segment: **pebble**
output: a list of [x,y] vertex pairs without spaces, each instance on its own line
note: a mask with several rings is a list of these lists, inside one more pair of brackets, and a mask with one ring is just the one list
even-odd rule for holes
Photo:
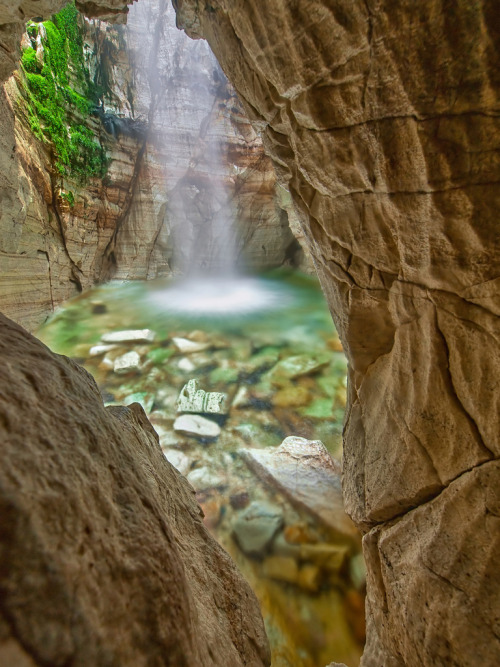
[[209,467],[205,466],[192,470],[187,476],[188,480],[197,491],[227,486],[227,477],[212,470]]
[[187,373],[190,373],[194,371],[196,367],[190,359],[186,357],[182,357],[178,362],[177,367],[181,370]]
[[196,496],[198,502],[203,512],[204,516],[203,521],[206,527],[210,530],[215,529],[220,523],[223,513],[223,501],[219,493],[214,493],[207,494],[203,493],[197,493]]
[[124,374],[132,372],[137,372],[140,368],[140,357],[138,353],[134,351],[130,351],[121,356],[117,357],[114,361],[113,369],[115,373],[120,374]]
[[92,357],[100,356],[112,350],[117,348],[117,344],[97,344],[99,345],[92,346],[89,351],[89,356]]
[[238,510],[243,509],[249,505],[250,499],[249,495],[246,491],[237,493],[231,495],[229,499],[231,507]]
[[263,572],[264,576],[289,583],[297,583],[299,576],[299,568],[296,560],[292,557],[276,556],[271,556],[266,558],[263,564]]
[[313,357],[306,355],[299,355],[291,356],[281,360],[273,367],[269,373],[270,379],[275,383],[279,383],[305,375],[315,373],[328,364],[330,360],[330,355],[324,353]]
[[181,474],[186,475],[190,468],[191,463],[188,457],[182,452],[176,449],[168,448],[170,449],[163,449],[163,453],[167,459]]
[[233,525],[233,534],[238,544],[245,554],[259,557],[263,556],[278,530],[282,527],[283,523],[282,509],[270,503],[259,501],[254,501],[238,517]]
[[174,337],[172,340],[175,346],[181,354],[188,354],[205,350],[210,346],[210,342],[201,342],[193,341],[185,338]]
[[320,570],[317,565],[309,564],[304,564],[300,569],[298,576],[298,583],[300,587],[308,591],[313,592],[317,592],[319,588],[320,582]]
[[304,387],[291,385],[276,392],[272,398],[273,406],[286,408],[295,407],[300,407],[305,405],[310,401],[311,397],[310,392]]
[[156,336],[154,331],[147,329],[140,330],[127,330],[107,333],[101,336],[101,340],[105,343],[152,343]]
[[362,553],[358,553],[350,559],[349,564],[349,571],[351,580],[353,584],[358,591],[363,589],[366,583],[366,567],[364,557]]
[[337,572],[341,567],[347,554],[348,548],[345,546],[330,544],[303,544],[299,546],[300,559],[310,561],[324,569],[330,572]]
[[190,414],[187,414],[177,417],[173,426],[174,430],[186,433],[188,435],[197,436],[203,438],[217,438],[220,434],[221,430],[218,424],[202,416]]

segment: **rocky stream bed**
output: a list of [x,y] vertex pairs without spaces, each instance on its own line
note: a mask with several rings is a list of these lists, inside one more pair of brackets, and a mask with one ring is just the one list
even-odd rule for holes
[[[112,283],[89,291],[68,303],[37,334],[54,351],[74,358],[96,377],[106,405],[141,403],[158,434],[165,456],[192,484],[209,530],[231,555],[258,595],[273,653],[273,667],[321,667],[333,660],[358,665],[364,639],[364,568],[358,533],[342,508],[340,469],[342,423],[345,404],[346,360],[318,285],[313,278],[294,273],[279,273],[245,283],[258,297],[253,308],[244,308],[250,292],[243,292],[224,310],[201,305],[190,309],[175,287],[166,283]],[[228,293],[221,285],[221,297]]]

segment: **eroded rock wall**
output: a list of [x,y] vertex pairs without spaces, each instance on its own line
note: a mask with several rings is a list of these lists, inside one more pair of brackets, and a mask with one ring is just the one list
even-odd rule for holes
[[344,447],[344,494],[348,511],[365,533],[364,547],[368,565],[368,639],[363,666],[497,665],[500,660],[499,625],[495,609],[500,608],[500,578],[494,563],[500,537],[498,457],[499,453],[500,328],[498,211],[500,191],[500,41],[497,5],[493,0],[444,2],[321,0],[243,2],[176,0],[178,23],[192,36],[206,38],[262,135],[267,149],[301,214],[308,242],[351,366]]
[[133,667],[159,665],[195,667],[264,666],[271,662],[257,599],[229,557],[207,532],[191,486],[164,457],[156,434],[140,406],[105,408],[92,376],[69,359],[55,354],[23,329],[0,314],[0,436],[2,464],[0,474],[0,664],[7,666],[61,665],[90,666],[120,665]]

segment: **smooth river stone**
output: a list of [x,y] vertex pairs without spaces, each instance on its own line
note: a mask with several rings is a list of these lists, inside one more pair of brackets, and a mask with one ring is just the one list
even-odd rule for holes
[[304,438],[291,436],[285,439],[279,447],[263,449],[245,449],[241,451],[242,456],[252,470],[267,483],[281,491],[298,509],[305,510],[343,539],[356,539],[358,534],[354,525],[344,510],[342,498],[340,465],[334,461],[320,440],[311,441]]
[[102,335],[101,339],[103,343],[152,343],[154,340],[156,335],[154,331],[147,329],[143,329],[141,330],[126,330],[106,333]]
[[184,338],[175,337],[171,339],[178,350],[183,354],[188,354],[198,352],[205,350],[210,347],[210,343],[206,342],[201,342],[189,340]]
[[221,431],[219,425],[212,421],[201,416],[186,414],[178,417],[175,421],[173,426],[175,431],[179,431],[193,436],[209,438],[215,438],[219,436]]
[[114,372],[118,374],[124,374],[132,372],[138,372],[140,365],[140,357],[138,353],[134,351],[130,351],[121,356],[116,358],[114,362]]
[[259,557],[264,554],[278,530],[283,526],[283,516],[281,508],[267,502],[258,501],[254,501],[246,510],[239,515],[233,526],[233,534],[238,544],[244,553]]

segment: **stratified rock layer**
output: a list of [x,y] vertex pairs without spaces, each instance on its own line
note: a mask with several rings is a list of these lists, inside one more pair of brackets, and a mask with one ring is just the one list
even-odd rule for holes
[[369,573],[369,636],[363,666],[497,665],[500,661],[500,643],[492,604],[498,601],[499,575],[486,545],[499,530],[498,503],[486,502],[499,482],[494,460],[499,456],[500,330],[498,205],[500,188],[500,49],[498,8],[492,0],[445,2],[317,0],[267,2],[250,0],[244,2],[176,0],[178,22],[193,37],[205,36],[264,137],[265,145],[302,216],[307,238],[351,367],[344,446],[344,493],[347,510],[364,531]]
[[139,666],[154,665],[188,666],[269,665],[269,654],[258,603],[230,559],[205,529],[193,489],[164,458],[155,433],[140,406],[105,408],[93,379],[73,362],[50,351],[20,327],[0,315],[0,437],[2,462],[0,479],[0,665],[12,665]]

